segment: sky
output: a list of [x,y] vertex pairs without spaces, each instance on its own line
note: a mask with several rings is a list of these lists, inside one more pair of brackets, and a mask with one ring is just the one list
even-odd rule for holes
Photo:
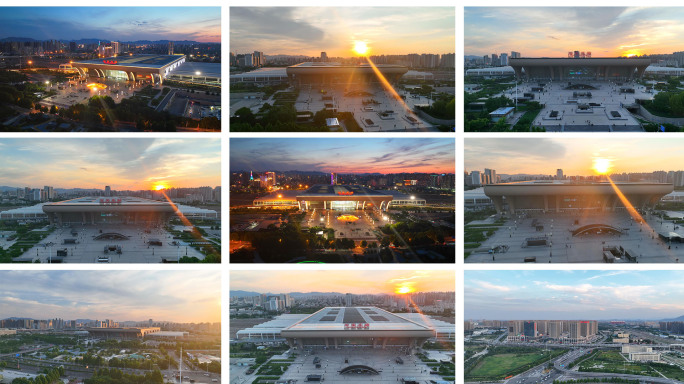
[[219,271],[90,271],[44,271],[0,271],[0,318],[13,317],[24,317],[36,319],[59,318],[73,320],[78,318],[98,320],[109,319],[117,321],[146,321],[151,318],[156,321],[191,322],[220,322],[221,275]]
[[358,270],[278,271],[230,271],[230,291],[241,290],[261,293],[320,292],[333,292],[359,294],[393,294],[399,287],[409,287],[416,292],[449,292],[455,290],[455,275],[454,270],[440,270],[418,271]]
[[465,271],[464,289],[465,295],[465,319],[520,320],[614,320],[659,320],[675,318],[684,315],[684,287],[681,271],[580,271],[576,270],[560,271]]
[[596,159],[606,159],[612,167],[609,173],[621,173],[681,170],[682,144],[681,140],[663,139],[631,139],[615,138],[603,139],[599,138],[583,139],[526,138],[514,139],[466,139],[464,151],[465,169],[469,172],[473,170],[495,169],[499,174],[516,174],[521,173],[555,175],[558,168],[563,169],[565,175],[597,175],[592,166]]
[[454,173],[455,165],[455,143],[453,139],[419,139],[415,138],[403,139],[360,138],[354,139],[335,138],[297,139],[276,138],[268,139],[251,139],[233,138],[230,142],[230,171],[245,171],[249,170],[260,171],[318,171],[328,173],[414,173]]
[[117,41],[158,40],[188,40],[202,42],[221,42],[221,7],[0,7],[0,39],[10,37],[22,37],[40,40],[76,40],[84,38]]
[[516,51],[521,53],[523,57],[566,57],[569,51],[590,51],[593,57],[612,57],[651,54],[667,54],[684,50],[684,8],[671,7],[515,7],[465,7],[465,54],[478,56],[505,53]]
[[369,55],[423,53],[443,54],[455,52],[455,7],[382,7],[378,8],[368,7],[230,7],[230,52],[245,53],[260,51],[267,55],[277,54],[317,56],[324,50],[329,57],[351,57],[355,55],[352,49],[357,41],[365,42],[370,49]]
[[57,188],[94,188],[103,189],[108,185],[114,190],[149,190],[160,184],[169,187],[192,187],[209,186],[214,187],[220,185],[220,139],[149,139],[145,138],[63,139],[31,139],[0,139],[0,186],[41,188],[47,185]]

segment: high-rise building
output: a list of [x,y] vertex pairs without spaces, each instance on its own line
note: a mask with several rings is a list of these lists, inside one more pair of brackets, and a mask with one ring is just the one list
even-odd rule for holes
[[563,325],[561,321],[550,321],[548,325],[547,334],[550,338],[559,339],[563,331]]
[[523,324],[523,335],[528,338],[536,338],[537,336],[537,323],[534,321],[525,321]]
[[105,197],[111,197],[111,187],[109,186],[105,186],[105,190],[104,193]]
[[54,192],[54,188],[50,186],[44,186],[43,191],[44,191],[45,199],[43,200],[48,200],[52,199],[56,197]]
[[521,57],[521,53],[520,52],[512,51],[511,52],[511,56],[509,57],[514,58],[519,58]]
[[482,185],[482,180],[481,176],[480,171],[472,171],[470,175],[471,183],[471,185],[476,185],[474,186],[481,185]]
[[500,56],[500,65],[503,66],[507,66],[508,64],[508,54],[506,53],[501,53]]
[[168,55],[174,55],[174,43],[173,41],[169,41],[168,44]]
[[496,184],[497,182],[497,175],[495,170],[485,168],[484,173],[484,174],[486,178],[486,183],[489,184]]
[[351,307],[353,306],[353,302],[352,298],[354,296],[350,293],[346,293],[345,298],[345,306],[347,307]]
[[561,169],[557,169],[556,178],[558,180],[563,180],[564,178],[563,170]]
[[119,42],[114,42],[114,40],[111,44],[112,50],[114,55],[117,55],[121,53],[120,44]]
[[326,62],[328,61],[328,57],[326,52],[321,52],[320,58],[321,62]]

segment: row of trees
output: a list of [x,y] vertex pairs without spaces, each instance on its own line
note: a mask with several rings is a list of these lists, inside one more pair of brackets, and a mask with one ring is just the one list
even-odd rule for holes
[[431,116],[440,119],[452,120],[455,119],[455,97],[453,96],[443,95],[429,107],[417,107],[422,110]]
[[105,369],[107,368],[96,371],[95,375],[88,379],[83,380],[85,384],[163,384],[164,380],[163,376],[159,369],[156,369],[152,372],[147,373],[143,375],[127,374],[117,368]]
[[65,368],[62,366],[43,370],[42,373],[34,378],[16,378],[12,380],[11,384],[46,384],[61,383],[60,377],[65,376]]
[[649,111],[655,114],[674,117],[684,117],[684,92],[659,92],[650,102],[646,102],[644,105]]

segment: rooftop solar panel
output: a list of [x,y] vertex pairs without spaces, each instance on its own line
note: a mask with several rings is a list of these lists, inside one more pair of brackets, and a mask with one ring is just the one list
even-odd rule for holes
[[359,323],[366,322],[364,318],[356,308],[345,308],[343,320],[344,323]]

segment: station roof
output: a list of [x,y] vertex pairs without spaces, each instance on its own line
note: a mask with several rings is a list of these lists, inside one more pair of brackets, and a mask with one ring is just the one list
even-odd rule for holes
[[[354,68],[372,68],[369,64],[364,63],[356,65],[342,64],[335,62],[304,62],[302,63],[296,64],[289,67],[290,68]],[[379,68],[408,68],[401,65],[389,64],[376,64],[375,66]]]
[[296,201],[296,197],[304,191],[300,190],[279,190],[274,192],[257,198],[253,201]]
[[79,64],[98,65],[105,65],[109,66],[114,65],[125,67],[152,68],[160,69],[184,58],[184,55],[134,55],[132,56],[121,56],[95,59],[76,62],[72,63],[72,66],[78,66]]
[[300,198],[315,197],[334,197],[339,195],[342,196],[371,196],[375,197],[386,196],[392,196],[384,191],[376,191],[360,185],[335,185],[319,184],[311,187],[298,195]]
[[[221,78],[221,63],[215,63],[193,62],[186,61],[171,72],[171,75],[190,76],[197,76],[210,77]],[[196,75],[198,71],[201,75]]]
[[45,203],[44,206],[76,206],[74,207],[83,206],[99,206],[104,204],[109,205],[136,206],[148,206],[152,205],[159,206],[167,206],[171,204],[167,202],[158,201],[135,197],[122,196],[112,197],[89,196],[87,197],[81,197],[73,199],[56,202]]
[[368,329],[377,330],[408,331],[421,330],[431,330],[430,326],[412,321],[400,316],[375,307],[326,307],[296,323],[286,328],[287,331],[300,331],[341,330],[348,329],[353,324],[356,329],[360,323],[364,328],[367,324]]

